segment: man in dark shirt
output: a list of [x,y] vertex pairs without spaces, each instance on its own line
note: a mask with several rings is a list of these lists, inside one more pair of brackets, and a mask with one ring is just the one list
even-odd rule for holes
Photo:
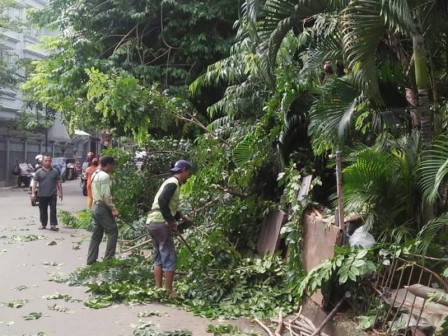
[[51,155],[45,153],[42,163],[42,167],[35,174],[32,188],[31,199],[36,201],[36,193],[37,183],[39,183],[39,201],[40,219],[41,225],[38,229],[46,229],[48,221],[48,206],[50,206],[50,226],[51,230],[56,231],[60,230],[57,228],[58,223],[56,213],[56,207],[58,191],[61,202],[63,198],[62,186],[60,178],[60,172],[51,166],[52,160]]
[[178,208],[180,201],[180,185],[187,180],[190,174],[191,164],[187,161],[183,160],[179,160],[171,170],[173,176],[166,180],[159,189],[154,199],[151,211],[148,216],[147,220],[148,230],[152,238],[155,255],[154,268],[155,281],[158,288],[162,288],[162,283],[163,273],[165,273],[165,287],[169,292],[170,296],[176,297],[177,295],[173,290],[173,280],[177,262],[177,256],[175,250],[174,243],[171,231],[178,232],[176,219],[182,218],[186,221],[191,221],[188,217],[178,212]]

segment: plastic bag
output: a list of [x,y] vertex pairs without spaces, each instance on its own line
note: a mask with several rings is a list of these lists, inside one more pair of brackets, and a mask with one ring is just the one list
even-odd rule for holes
[[353,247],[370,248],[375,245],[376,242],[373,236],[364,229],[364,226],[361,226],[353,232],[354,233],[350,236],[349,243],[351,247]]
[[16,163],[13,167],[11,171],[12,175],[16,175],[17,176],[21,174],[21,170],[19,165],[17,161]]

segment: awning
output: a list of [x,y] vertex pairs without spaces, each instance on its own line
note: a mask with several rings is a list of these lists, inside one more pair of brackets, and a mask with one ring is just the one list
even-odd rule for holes
[[75,135],[84,136],[90,136],[90,134],[86,132],[81,130],[76,130],[75,128],[74,133]]

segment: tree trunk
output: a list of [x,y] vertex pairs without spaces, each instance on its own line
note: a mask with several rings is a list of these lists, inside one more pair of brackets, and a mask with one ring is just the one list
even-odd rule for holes
[[406,94],[406,99],[408,103],[410,106],[410,115],[412,123],[412,128],[420,128],[420,120],[418,110],[418,98],[416,93],[414,89],[410,88],[405,88]]
[[426,61],[426,52],[424,46],[424,39],[422,33],[418,33],[413,36],[413,44],[414,58],[416,82],[417,86],[419,102],[417,110],[420,118],[421,126],[421,132],[422,144],[424,148],[428,146],[432,139],[432,131],[429,98],[429,79]]
[[[422,143],[422,155],[426,157],[429,155],[428,148],[432,139],[432,128],[429,97],[429,78],[426,60],[426,53],[419,12],[417,11],[415,14],[414,18],[416,26],[416,32],[413,36],[413,51],[415,70],[415,76],[418,93],[418,97],[419,103],[417,108],[420,119],[421,126],[420,130]],[[423,226],[425,224],[434,217],[434,206],[426,203],[427,202],[423,200],[421,217]]]

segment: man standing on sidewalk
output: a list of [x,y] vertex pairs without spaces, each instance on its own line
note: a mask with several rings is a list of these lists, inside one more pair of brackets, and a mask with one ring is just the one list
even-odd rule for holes
[[93,201],[92,212],[92,216],[94,220],[94,228],[89,247],[87,261],[87,265],[90,265],[96,262],[99,254],[99,246],[103,238],[104,232],[108,235],[108,238],[105,255],[104,259],[109,259],[114,257],[117,243],[118,233],[118,229],[114,217],[119,217],[119,213],[113,203],[110,188],[110,183],[111,183],[109,174],[114,169],[115,163],[114,158],[110,156],[103,156],[100,161],[100,168],[95,171],[91,178],[91,185]]
[[38,229],[46,229],[48,222],[48,206],[50,206],[50,229],[54,231],[58,231],[58,225],[56,209],[58,190],[61,202],[63,198],[62,186],[60,178],[60,172],[51,166],[52,160],[51,155],[45,154],[42,161],[42,167],[35,174],[32,188],[31,199],[36,201],[36,193],[37,183],[39,183],[39,201],[40,219],[41,225]]

